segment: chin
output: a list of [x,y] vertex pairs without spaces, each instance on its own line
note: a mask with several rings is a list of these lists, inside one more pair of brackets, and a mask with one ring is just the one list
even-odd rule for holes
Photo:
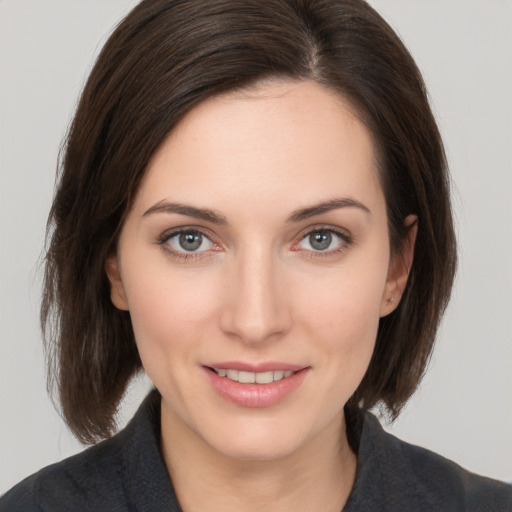
[[221,424],[210,429],[201,436],[206,443],[218,453],[233,460],[247,461],[251,460],[258,461],[272,461],[287,458],[306,449],[317,435],[317,431],[322,430],[318,425],[310,424],[294,415],[287,420],[277,413],[274,417],[269,417],[256,419],[251,417]]
[[289,435],[269,435],[266,431],[265,433],[252,435],[252,433],[244,435],[234,436],[228,436],[225,441],[218,439],[208,444],[223,456],[233,460],[246,461],[274,461],[284,459],[290,456],[297,451],[303,445],[303,441],[294,437],[292,439]]

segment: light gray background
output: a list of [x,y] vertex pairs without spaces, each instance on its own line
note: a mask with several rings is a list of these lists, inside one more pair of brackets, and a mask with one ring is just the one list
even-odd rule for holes
[[[454,198],[461,253],[461,261],[454,297],[444,323],[430,369],[415,397],[391,430],[404,439],[439,452],[474,471],[512,482],[512,73],[512,2],[508,0],[374,0],[370,1],[402,36],[424,73],[444,138],[454,178]],[[37,262],[43,244],[46,216],[50,205],[57,154],[87,72],[107,33],[136,0],[0,0],[0,365],[0,494],[29,473],[82,449],[69,434],[46,395],[44,369],[38,323],[40,284]],[[122,412],[121,425],[130,417],[149,385],[142,379],[131,388]]]

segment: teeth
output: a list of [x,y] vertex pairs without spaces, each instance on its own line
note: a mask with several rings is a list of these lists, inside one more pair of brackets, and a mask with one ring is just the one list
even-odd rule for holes
[[285,371],[280,370],[255,373],[253,372],[241,371],[229,369],[222,369],[212,368],[219,376],[228,378],[228,379],[242,383],[249,383],[268,384],[291,376],[294,372],[289,370]]
[[274,380],[281,380],[283,378],[284,374],[284,372],[282,371],[275,371],[274,374]]
[[[278,373],[277,372],[269,371],[268,372],[264,372],[258,373],[255,374],[255,382],[261,384],[267,384],[273,382],[274,380],[274,373]],[[280,379],[275,379],[275,380],[279,380]]]
[[238,381],[241,383],[255,383],[256,374],[252,372],[240,371],[239,372],[238,377]]
[[239,371],[237,370],[232,370],[228,369],[226,375],[230,380],[238,381],[239,373]]

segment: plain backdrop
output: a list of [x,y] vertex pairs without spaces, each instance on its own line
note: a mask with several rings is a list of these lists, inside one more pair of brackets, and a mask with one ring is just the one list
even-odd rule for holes
[[[372,4],[402,36],[424,74],[444,139],[454,180],[454,202],[461,256],[454,296],[444,322],[428,374],[398,422],[387,428],[402,438],[441,453],[473,471],[512,482],[512,65],[512,1],[504,0],[370,0]],[[0,441],[0,494],[33,471],[82,449],[71,437],[46,394],[43,356],[38,325],[40,278],[38,260],[43,244],[46,218],[51,201],[58,150],[89,68],[111,28],[136,2],[132,0],[0,0]],[[120,425],[130,417],[150,385],[141,378],[130,389],[121,412]]]

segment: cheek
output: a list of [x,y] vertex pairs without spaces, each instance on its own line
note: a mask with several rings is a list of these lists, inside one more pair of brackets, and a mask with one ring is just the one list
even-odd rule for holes
[[212,306],[216,303],[209,298],[208,285],[203,279],[200,286],[197,278],[191,279],[181,273],[169,268],[165,264],[158,268],[154,265],[151,273],[132,272],[133,279],[125,284],[132,324],[138,348],[145,367],[153,362],[169,360],[169,348],[175,354],[191,346],[204,336],[204,332],[208,327],[207,319],[212,316]]
[[362,378],[372,356],[379,324],[382,295],[384,291],[387,272],[387,267],[379,264],[373,266],[363,264],[348,266],[308,290],[298,294],[298,303],[303,321],[308,330],[308,339],[315,340],[321,347],[326,357],[331,358],[330,367],[357,386]]

